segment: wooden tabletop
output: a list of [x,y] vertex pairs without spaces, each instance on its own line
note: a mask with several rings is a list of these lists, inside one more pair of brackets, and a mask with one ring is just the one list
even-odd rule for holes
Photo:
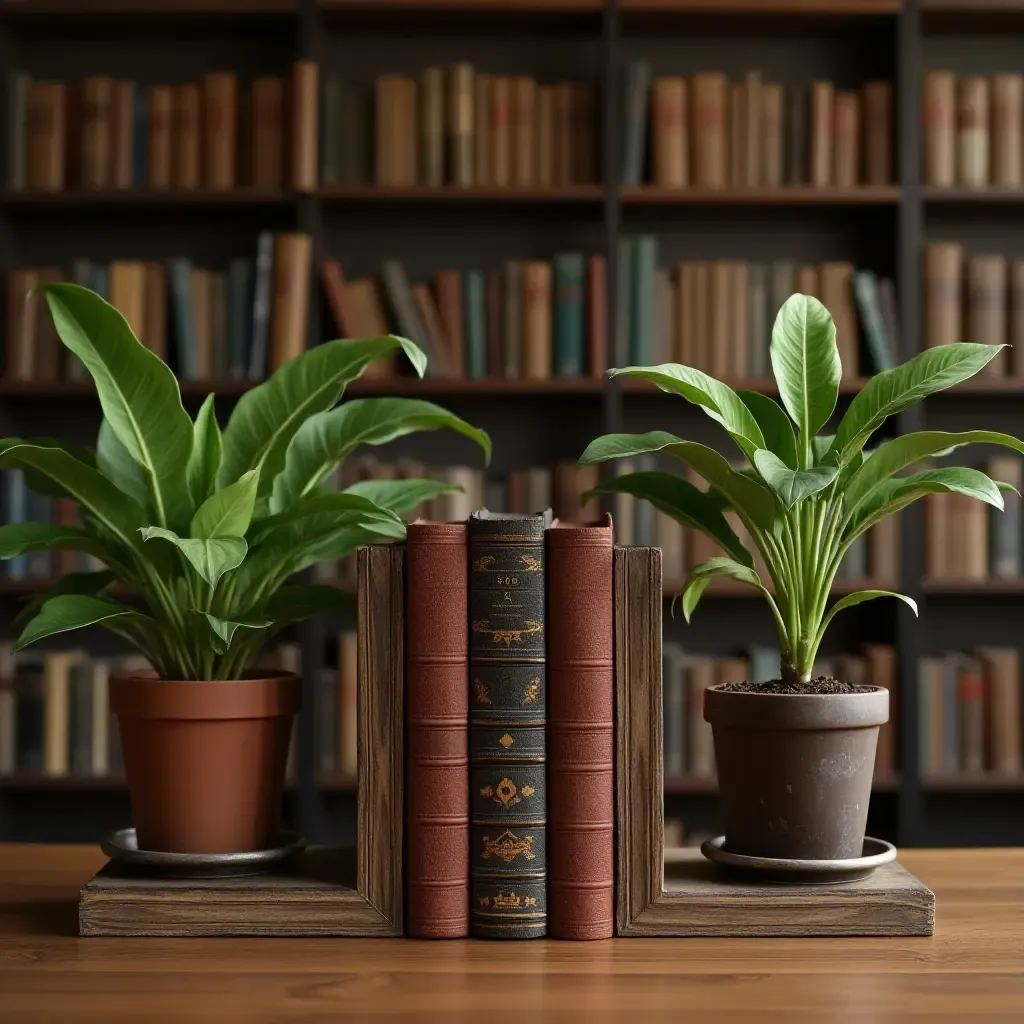
[[846,1022],[945,1021],[953,1022],[1024,1021],[1024,850],[904,851],[900,860],[937,893],[937,927],[934,939],[679,940],[629,939],[590,943],[303,939],[80,939],[75,937],[77,889],[104,861],[95,847],[0,846],[0,1022],[60,1024],[66,1021],[144,1024],[195,1022],[291,1022],[435,1020],[446,1024],[580,1020],[589,1024],[626,1019],[631,1024],[708,1020],[723,1024],[742,1021],[829,1024]]

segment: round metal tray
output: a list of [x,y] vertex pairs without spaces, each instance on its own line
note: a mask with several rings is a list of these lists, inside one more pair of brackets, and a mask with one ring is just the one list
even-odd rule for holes
[[862,856],[858,858],[829,860],[790,859],[749,856],[730,852],[725,847],[726,837],[721,836],[703,842],[701,853],[710,860],[724,867],[739,877],[746,877],[753,881],[767,881],[792,884],[826,884],[859,880],[870,875],[875,868],[896,859],[897,853],[895,846],[883,840],[865,837]]
[[115,831],[100,843],[102,851],[114,861],[137,870],[162,876],[201,878],[247,875],[260,873],[271,867],[280,865],[297,855],[305,848],[305,840],[296,833],[284,829],[279,832],[272,846],[263,850],[234,853],[179,853],[141,850],[138,846],[135,828],[126,828]]

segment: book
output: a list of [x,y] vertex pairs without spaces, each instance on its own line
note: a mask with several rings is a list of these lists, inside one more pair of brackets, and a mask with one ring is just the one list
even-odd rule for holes
[[466,355],[467,376],[472,379],[483,379],[487,377],[489,369],[487,362],[485,292],[485,280],[481,270],[471,270],[463,274],[465,330],[464,335]]
[[59,191],[65,187],[67,170],[68,106],[67,86],[63,83],[31,80],[28,84],[26,126],[26,183],[29,188],[50,191]]
[[476,186],[487,186],[492,184],[491,175],[491,100],[493,76],[477,72],[474,76],[473,125],[474,154],[473,159],[474,178]]
[[172,326],[178,375],[185,380],[200,380],[198,350],[196,342],[192,292],[192,267],[189,261],[184,259],[172,259],[167,264]]
[[763,85],[760,71],[753,70],[746,73],[744,81],[744,104],[743,149],[744,163],[741,183],[748,187],[755,187],[761,183],[761,158]]
[[695,74],[691,80],[694,130],[693,149],[693,182],[697,187],[720,188],[725,186],[727,177],[726,114],[728,85],[725,75],[720,73],[707,72]]
[[651,86],[652,152],[652,178],[654,183],[662,187],[683,188],[688,185],[689,146],[687,108],[687,80],[680,76],[662,76],[654,79]]
[[109,708],[109,686],[110,662],[105,659],[93,659],[90,666],[91,678],[90,694],[92,702],[90,718],[91,727],[90,748],[90,773],[96,776],[106,776],[110,770],[110,749],[111,735],[117,735],[117,725],[115,721],[111,729],[112,714]]
[[1022,120],[1024,116],[1024,74],[993,74],[991,81],[991,126],[991,168],[993,185],[1006,188],[1020,188],[1024,182],[1024,163],[1022,159]]
[[428,286],[422,282],[411,286],[412,295],[430,341],[431,348],[438,361],[438,369],[441,375],[451,378],[458,375],[456,366],[444,332],[439,312],[432,293]]
[[1008,276],[1008,284],[1010,299],[1009,323],[1007,340],[1011,346],[1011,352],[1008,361],[1010,373],[1019,380],[1024,374],[1024,260],[1014,259],[1010,261]]
[[522,263],[517,260],[505,261],[503,272],[503,332],[504,374],[506,378],[517,379],[522,375],[523,357],[523,294]]
[[59,652],[47,652],[43,657],[43,772],[48,776],[66,776],[69,772],[69,751],[71,701],[70,689],[71,681],[70,673],[73,660],[78,656],[73,652],[63,651]]
[[343,85],[341,93],[340,154],[340,183],[348,185],[364,184],[372,180],[371,161],[371,96],[355,86]]
[[14,688],[16,705],[15,728],[16,772],[27,774],[42,774],[44,770],[45,719],[44,702],[44,668],[42,658],[35,657],[30,659],[20,658],[15,661]]
[[984,683],[983,695],[987,702],[987,716],[985,746],[988,753],[988,769],[997,774],[1016,776],[1022,771],[1021,742],[1020,656],[1016,648],[981,647],[977,652],[982,666]]
[[149,188],[166,189],[171,187],[174,177],[173,138],[176,134],[175,125],[175,104],[174,89],[170,86],[154,85],[149,90],[148,142],[147,163]]
[[862,87],[863,136],[864,148],[863,171],[864,184],[871,186],[890,184],[892,177],[892,85],[885,81],[867,81]]
[[770,376],[769,358],[771,325],[769,317],[768,268],[765,264],[752,263],[747,265],[747,364],[749,376],[753,379],[762,379]]
[[199,85],[195,83],[185,83],[173,89],[174,104],[171,150],[173,162],[173,184],[176,188],[194,189],[199,187],[201,180],[202,124],[202,98]]
[[502,271],[493,267],[485,273],[486,360],[490,375],[497,378],[503,374],[503,353],[502,349],[503,319]]
[[7,78],[8,90],[7,152],[8,156],[7,175],[8,187],[13,190],[25,188],[27,181],[27,124],[30,78],[25,72],[10,72]]
[[761,89],[760,136],[759,148],[761,161],[759,177],[761,184],[770,187],[780,187],[783,182],[784,158],[784,90],[781,84],[764,82]]
[[444,87],[444,70],[439,67],[428,67],[421,72],[419,90],[420,114],[418,121],[420,128],[419,138],[420,166],[419,178],[423,184],[437,188],[444,184],[445,158],[444,108],[445,104]]
[[989,80],[981,75],[963,77],[957,80],[956,134],[957,180],[959,184],[972,188],[986,187],[990,180]]
[[491,78],[490,101],[490,184],[500,187],[509,187],[512,183],[512,140],[511,120],[512,98],[512,79],[507,76],[495,76]]
[[74,658],[70,666],[70,682],[69,686],[70,708],[70,746],[69,769],[71,774],[77,776],[86,776],[91,774],[93,729],[92,667],[83,653]]
[[525,261],[522,265],[522,376],[527,379],[548,379],[552,372],[552,267],[550,263],[539,261]]
[[79,158],[80,164],[81,184],[86,188],[108,188],[111,183],[112,122],[111,115],[114,80],[108,75],[88,76],[83,80],[81,90],[81,152]]
[[924,248],[924,294],[925,298],[924,319],[924,348],[963,341],[962,327],[961,286],[963,259],[963,249],[958,243],[929,243]]
[[512,183],[518,186],[532,186],[536,184],[537,101],[538,85],[531,77],[517,76],[511,80],[511,113]]
[[[965,286],[967,302],[966,321],[966,336],[975,342],[992,345],[1003,345],[1007,339],[1007,262],[1004,256],[995,254],[971,255],[966,262]],[[1004,349],[980,371],[980,375],[986,377],[1000,377],[1006,375],[1007,364]]]
[[262,381],[267,373],[268,343],[271,300],[273,292],[275,243],[273,234],[269,232],[261,232],[258,238],[253,295],[251,340],[249,352],[248,377],[250,381]]
[[557,253],[554,258],[555,298],[554,316],[555,320],[554,371],[556,375],[570,377],[583,376],[585,367],[584,345],[585,310],[584,305],[584,294],[585,262],[583,253]]
[[605,256],[596,254],[589,257],[587,265],[587,306],[586,311],[587,333],[587,369],[591,377],[601,380],[605,377],[608,365],[607,322],[607,261]]
[[[284,179],[285,79],[279,76],[259,76],[251,82],[251,159],[249,179],[254,187],[259,189],[276,190],[282,188]],[[323,142],[326,150],[340,135],[340,131],[325,130]],[[326,101],[326,92],[324,118],[335,114]],[[332,153],[325,152],[324,161],[332,160]],[[325,178],[325,185],[334,182]],[[328,164],[328,173],[332,167]]]
[[923,89],[924,122],[923,145],[924,180],[926,185],[941,187],[952,187],[956,181],[956,165],[957,139],[956,124],[957,112],[955,75],[948,71],[932,71],[925,75]]
[[312,252],[312,238],[304,233],[278,233],[274,238],[273,271],[273,287],[268,334],[269,346],[269,372],[273,372],[304,351],[306,346]]
[[417,344],[428,357],[428,373],[432,370],[436,372],[438,365],[427,331],[412,295],[408,277],[403,264],[395,259],[384,260],[381,269],[381,277],[387,298],[401,334]]
[[877,278],[872,271],[856,271],[853,275],[853,287],[865,339],[875,372],[892,369],[896,364],[893,354],[889,347],[882,310]]
[[462,378],[466,376],[467,371],[463,313],[462,276],[458,270],[444,270],[437,273],[435,280],[435,290],[437,307],[445,337],[451,352],[453,373],[455,377]]
[[712,730],[710,724],[705,721],[703,715],[704,690],[716,683],[715,660],[705,657],[690,658],[687,671],[686,716],[688,732],[686,743],[689,774],[698,778],[712,778],[716,775]]
[[469,521],[470,588],[469,608],[471,807],[471,926],[474,936],[532,938],[547,932],[546,791],[545,780],[546,636],[544,531],[551,513],[525,516],[502,515],[483,511],[474,513]]
[[313,60],[298,60],[293,63],[291,86],[291,186],[298,191],[309,191],[317,187],[318,153],[317,131],[319,120],[318,110],[319,94],[319,65]]
[[727,97],[727,114],[726,118],[727,138],[727,176],[728,184],[738,187],[743,185],[746,161],[746,86],[742,83],[729,83]]
[[655,279],[658,257],[657,239],[652,235],[642,235],[635,238],[632,266],[633,273],[632,286],[633,305],[631,319],[630,344],[630,361],[632,365],[649,365],[654,338]]
[[[452,184],[458,187],[469,187],[474,185],[474,146],[473,133],[475,120],[474,107],[474,68],[465,62],[454,65],[449,71],[448,81],[447,124],[448,154],[448,166]],[[496,184],[493,177],[489,177],[489,184]]]
[[[321,186],[336,185],[340,181],[341,149],[341,105],[342,83],[336,75],[329,74],[323,77],[321,85],[320,113],[321,119],[319,139],[319,181]],[[255,80],[252,87],[255,94],[256,84]]]
[[980,659],[964,655],[959,660],[956,684],[956,695],[959,728],[958,732],[959,770],[975,773],[985,770],[985,734],[986,730],[984,700],[984,683]]
[[834,127],[834,137],[831,182],[835,187],[851,188],[858,185],[861,153],[860,148],[861,125],[860,98],[857,92],[850,91],[838,91],[835,96],[833,113]]
[[133,126],[132,151],[131,187],[144,188],[149,180],[149,112],[150,106],[149,91],[146,87],[135,84],[133,88]]
[[553,938],[584,939],[611,938],[614,919],[614,803],[613,746],[614,721],[613,622],[613,545],[611,517],[606,515],[597,525],[581,525],[555,520],[547,533],[548,615],[548,714],[547,813],[549,933]]
[[994,480],[1007,483],[1016,488],[1018,493],[1003,491],[1004,510],[989,508],[991,550],[990,555],[991,575],[998,579],[1015,579],[1020,577],[1022,572],[1022,525],[1020,492],[1024,487],[1024,462],[1018,456],[1001,456],[990,459],[986,470]]
[[810,184],[817,188],[826,188],[834,184],[832,173],[833,167],[835,90],[833,84],[828,81],[816,81],[811,84],[810,95]]
[[204,180],[207,187],[215,189],[232,189],[237,183],[238,86],[237,75],[225,72],[206,73],[202,81],[203,98],[204,160]]
[[809,176],[810,131],[809,127],[810,103],[807,89],[800,86],[788,90],[788,119],[786,133],[786,183],[792,187],[807,184]]
[[628,185],[640,185],[644,179],[644,163],[647,147],[648,108],[650,101],[651,79],[651,67],[648,61],[638,60],[629,63],[626,69],[626,79],[624,92],[625,104],[625,139],[622,183]]
[[465,523],[431,523],[417,520],[407,527],[405,566],[406,594],[406,687],[405,716],[406,771],[405,828],[406,856],[406,934],[416,938],[457,938],[469,935],[470,813],[466,781],[469,770],[469,685],[467,604],[468,592],[467,529]]
[[132,187],[133,182],[134,146],[134,134],[136,127],[136,84],[130,81],[116,81],[113,86],[110,117],[111,127],[109,181],[111,188],[126,189]]

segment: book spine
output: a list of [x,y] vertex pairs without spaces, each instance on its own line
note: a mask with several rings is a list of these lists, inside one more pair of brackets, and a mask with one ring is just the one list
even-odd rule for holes
[[832,177],[832,156],[834,145],[834,119],[835,93],[833,84],[828,81],[816,81],[811,85],[810,177],[810,184],[817,188],[826,188],[834,184]]
[[485,280],[486,362],[489,376],[493,378],[501,377],[504,366],[502,346],[503,322],[502,271],[497,268],[486,271]]
[[467,369],[463,311],[462,276],[459,271],[448,270],[438,272],[435,285],[439,315],[444,333],[451,351],[454,375],[460,378],[466,377]]
[[112,77],[99,75],[87,77],[82,84],[82,105],[81,148],[80,161],[82,186],[88,188],[105,188],[110,185],[111,149],[111,109],[114,83]]
[[194,327],[191,270],[189,262],[183,259],[174,259],[168,262],[169,287],[178,375],[185,380],[197,380],[199,374]]
[[684,188],[688,183],[688,160],[686,104],[686,80],[681,77],[660,77],[653,80],[651,94],[652,146],[652,173],[654,184],[670,188]]
[[509,379],[519,379],[523,374],[523,279],[522,274],[523,264],[519,261],[513,260],[504,264],[503,311],[503,332],[504,376]]
[[959,184],[971,188],[983,188],[989,184],[990,176],[989,89],[988,79],[981,76],[966,76],[957,81],[957,174]]
[[385,260],[381,267],[381,277],[391,306],[402,334],[417,344],[427,355],[429,369],[436,374],[438,368],[437,355],[433,350],[425,325],[420,316],[414,300],[406,271],[401,262],[394,259]]
[[735,380],[746,381],[750,376],[748,362],[748,298],[749,284],[747,263],[740,261],[733,261],[730,267],[731,300],[730,305],[731,314],[730,343],[732,352],[731,371]]
[[963,248],[957,243],[932,243],[925,246],[924,263],[925,318],[924,347],[932,347],[962,341],[962,320],[961,287],[963,264]]
[[630,358],[634,365],[649,365],[653,345],[655,300],[655,275],[657,267],[658,253],[657,239],[652,235],[641,235],[636,240],[633,291],[631,344]]
[[493,518],[486,513],[474,513],[469,522],[470,702],[472,934],[484,938],[531,938],[545,935],[547,928],[546,774],[546,712],[545,515]]
[[[992,345],[1003,345],[1007,339],[1007,260],[1001,255],[972,256],[967,260],[966,275],[967,310],[967,336],[974,342]],[[1005,350],[1002,350],[980,372],[980,376],[1001,377],[1006,375]]]
[[834,110],[834,136],[832,182],[835,187],[852,188],[858,185],[860,157],[860,105],[858,93],[850,91],[841,91],[836,94]]
[[713,739],[711,726],[703,718],[704,691],[715,684],[715,663],[711,658],[701,657],[691,659],[686,678],[686,719],[688,730],[686,743],[689,774],[698,778],[713,778],[715,774]]
[[614,919],[613,632],[613,543],[611,517],[607,515],[599,526],[554,525],[548,532],[548,762],[549,932],[553,938],[574,939],[611,938]]
[[1022,119],[1024,115],[1024,76],[1017,74],[999,74],[992,77],[992,179],[994,185],[1009,188],[1020,188],[1024,182],[1022,175]]
[[275,190],[282,188],[284,165],[283,153],[285,89],[284,78],[273,76],[262,76],[253,80],[251,87],[251,159],[250,178],[253,186],[260,189]]
[[933,71],[925,75],[923,91],[924,152],[924,181],[926,185],[941,187],[951,187],[955,184],[957,139],[956,126],[957,112],[955,75],[948,71]]
[[536,119],[537,129],[536,150],[537,160],[536,179],[537,185],[543,188],[551,188],[555,183],[555,92],[553,86],[543,85],[538,88]]
[[[1018,493],[1008,492],[1003,496],[1004,506],[1002,511],[993,508],[989,508],[991,550],[990,561],[993,578],[1001,579],[1016,579],[1021,575],[1022,567],[1021,549],[1022,533],[1021,499]],[[1024,463],[1019,457],[1000,457],[989,460],[988,473],[993,479],[1011,484],[1019,492],[1024,486]]]
[[28,125],[28,106],[30,79],[27,74],[20,72],[12,72],[8,77],[8,121],[7,125],[8,145],[7,179],[9,188],[13,190],[25,188],[27,182],[27,147]]
[[959,767],[961,771],[975,773],[983,771],[985,767],[984,753],[985,735],[984,686],[980,661],[972,657],[964,657],[961,661],[957,678],[956,696],[959,715]]
[[429,67],[422,72],[419,91],[420,103],[420,180],[428,187],[441,187],[444,183],[444,71],[438,67]]
[[761,92],[760,133],[760,179],[762,184],[769,187],[780,187],[783,182],[783,159],[784,155],[783,132],[784,125],[783,116],[784,94],[783,86],[775,83],[764,83]]
[[492,75],[477,73],[474,78],[474,105],[473,109],[474,119],[473,129],[474,135],[474,162],[475,182],[476,186],[487,186],[493,184],[491,177],[491,111]]
[[267,354],[270,311],[272,291],[274,254],[274,235],[270,232],[261,232],[258,239],[253,298],[252,331],[249,353],[248,376],[250,381],[262,381],[267,374]]
[[[882,644],[869,644],[863,649],[867,666],[866,683],[885,688],[889,693],[889,718],[880,728],[876,749],[875,766],[875,777],[891,776],[898,769],[896,737],[899,729],[899,717],[903,710],[900,706],[896,650],[893,646]],[[849,683],[855,681],[848,678]]]
[[238,85],[236,74],[219,72],[205,75],[203,81],[203,121],[205,140],[204,148],[205,182],[208,187],[215,189],[232,189],[237,183]]
[[518,186],[532,186],[536,185],[537,84],[532,78],[520,76],[512,79],[512,182]]
[[[474,185],[474,101],[475,95],[473,66],[467,63],[459,63],[450,69],[448,85],[448,121],[449,169],[452,184],[457,187],[470,187]],[[491,179],[490,184],[497,183]]]
[[115,188],[126,189],[131,187],[133,181],[134,143],[134,134],[136,126],[136,84],[127,80],[114,83],[111,106],[111,161],[108,175],[110,185]]
[[863,163],[865,184],[874,186],[890,184],[892,176],[892,87],[888,81],[869,81],[864,84],[862,92],[864,131],[864,159]]
[[134,86],[131,188],[145,188],[149,180],[149,172],[150,94],[147,88],[138,84]]
[[463,288],[467,377],[471,379],[484,379],[488,376],[486,337],[485,277],[481,270],[471,270],[462,274]]
[[269,336],[270,352],[270,372],[273,372],[306,350],[312,249],[312,238],[304,233],[280,233],[275,237],[273,263],[273,295],[271,304]]
[[552,372],[552,264],[540,261],[529,261],[522,264],[522,376],[527,379],[548,379]]
[[729,333],[731,318],[731,281],[730,266],[727,261],[716,261],[711,264],[709,276],[710,296],[709,307],[711,326],[709,337],[710,347],[709,370],[717,379],[732,378],[732,368],[730,364],[731,349]]
[[144,283],[143,335],[141,339],[147,348],[163,360],[167,358],[167,328],[168,310],[166,273],[164,265],[155,261],[145,263],[143,267]]
[[344,87],[341,94],[340,155],[340,181],[345,184],[364,184],[372,179],[370,167],[371,148],[370,129],[371,121],[370,96],[355,87]]
[[59,191],[65,187],[67,172],[67,112],[68,100],[66,84],[54,82],[31,82],[29,86],[27,113],[27,178],[29,187],[50,191]]
[[1024,259],[1015,259],[1010,262],[1009,274],[1010,309],[1009,334],[1007,339],[1011,346],[1009,360],[1011,373],[1018,379],[1024,377]]
[[853,286],[863,332],[876,372],[892,369],[896,364],[888,344],[875,275],[870,271],[856,271],[853,276]]
[[199,187],[201,175],[201,114],[202,106],[200,89],[197,84],[187,83],[174,88],[174,127],[172,152],[174,163],[173,184],[178,188],[194,189]]
[[312,191],[317,185],[318,149],[318,132],[319,66],[315,61],[300,60],[293,63],[292,82],[292,112],[291,179],[292,187],[298,191]]
[[228,277],[228,360],[227,375],[230,380],[244,380],[247,374],[248,360],[248,344],[250,332],[250,317],[252,309],[251,290],[251,264],[247,259],[234,260],[229,264]]
[[728,85],[725,76],[720,73],[697,73],[692,80],[693,106],[693,183],[698,187],[717,188],[725,187],[727,178],[726,114]]
[[608,365],[607,322],[607,261],[604,255],[594,254],[589,257],[587,269],[587,370],[593,379],[604,380]]
[[413,938],[457,938],[469,935],[469,753],[468,576],[467,531],[465,523],[414,523],[408,526],[406,541],[406,848],[406,932]]
[[63,653],[48,653],[44,658],[44,690],[43,773],[49,776],[63,776],[69,773],[70,712],[70,682],[68,656]]
[[562,253],[556,255],[554,261],[555,285],[555,373],[560,376],[573,377],[582,376],[584,360],[584,327],[583,306],[584,256],[579,253]]
[[748,373],[752,379],[762,379],[769,376],[770,322],[769,318],[767,281],[768,267],[763,263],[750,263],[747,268],[747,359]]
[[109,708],[109,663],[101,659],[93,659],[88,667],[91,678],[89,692],[92,700],[90,750],[90,773],[95,776],[106,776],[110,770],[109,759],[109,730],[111,715]]
[[[686,771],[684,728],[685,718],[685,669],[683,652],[678,645],[670,642],[663,645],[662,660],[663,700],[663,756],[664,774],[666,778],[677,779],[683,777]],[[665,581],[668,586],[669,574],[665,572]]]
[[490,176],[492,186],[506,187],[512,184],[512,128],[511,123],[512,101],[512,78],[499,76],[493,78],[491,84],[491,114],[490,119],[491,157]]
[[93,711],[91,667],[84,658],[76,660],[71,669],[70,694],[70,710],[71,714],[70,735],[70,772],[76,776],[84,776],[90,774],[92,758],[91,744],[92,740],[92,715]]
[[173,140],[175,115],[174,90],[171,86],[152,86],[149,91],[148,142],[147,162],[149,187],[156,189],[166,189],[171,187],[173,176]]
[[341,179],[340,168],[341,164],[342,94],[342,84],[336,75],[326,75],[322,81],[320,106],[321,122],[320,126],[319,167],[319,180],[321,185],[336,185]]
[[743,186],[746,160],[746,88],[744,83],[729,83],[728,90],[727,137],[728,163],[728,184],[738,187]]
[[643,181],[644,161],[647,147],[648,109],[650,104],[651,68],[647,61],[633,61],[627,69],[625,96],[626,106],[625,119],[625,142],[623,184],[638,185]]

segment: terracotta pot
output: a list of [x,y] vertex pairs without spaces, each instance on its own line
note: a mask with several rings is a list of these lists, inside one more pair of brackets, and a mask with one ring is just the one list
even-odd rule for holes
[[747,855],[786,858],[837,859],[861,857],[871,788],[879,727],[888,720],[889,694],[883,687],[856,694],[765,694],[727,691],[718,686],[705,690],[704,719],[712,725],[726,850]]
[[281,801],[293,718],[301,703],[301,680],[291,673],[272,673],[233,682],[164,681],[149,673],[111,679],[110,708],[118,716],[133,818],[140,848],[169,852],[217,853],[249,851],[266,848],[279,827]]

